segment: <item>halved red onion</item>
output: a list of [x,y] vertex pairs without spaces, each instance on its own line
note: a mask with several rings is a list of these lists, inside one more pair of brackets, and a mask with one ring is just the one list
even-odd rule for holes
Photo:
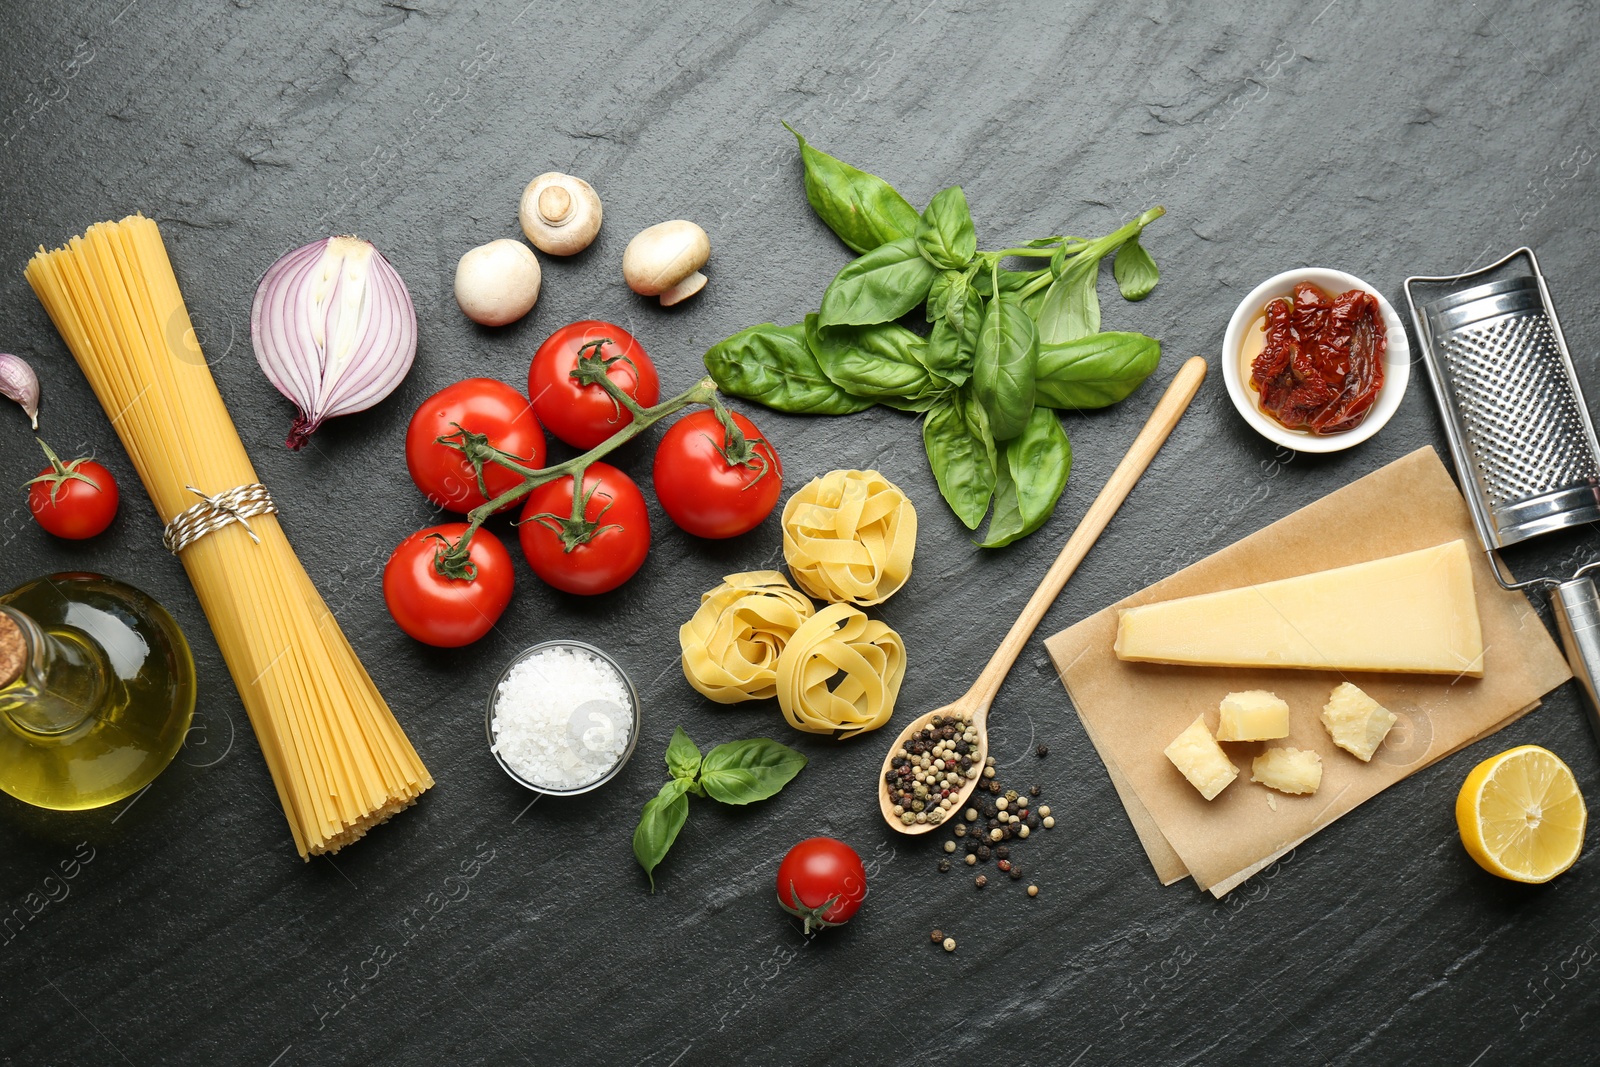
[[270,382],[299,408],[286,442],[290,449],[299,449],[326,419],[367,409],[388,396],[406,376],[415,358],[418,325],[410,294],[398,273],[371,243],[352,236],[334,236],[286,253],[267,270],[256,292],[251,315],[251,339],[259,363]]

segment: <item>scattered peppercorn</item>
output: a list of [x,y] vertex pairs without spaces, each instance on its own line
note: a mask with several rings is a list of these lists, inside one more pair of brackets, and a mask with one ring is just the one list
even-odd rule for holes
[[989,837],[991,841],[998,841],[1002,840],[1005,834],[1004,829],[996,828],[989,831]]
[[1036,784],[1030,787],[1029,794],[1032,797],[1038,797],[1041,793],[1041,787]]
[[935,929],[931,931],[930,940],[934,943],[941,943],[945,940],[945,936],[941,929]]
[[938,866],[939,872],[948,872],[951,868],[951,864],[949,859],[941,859]]
[[1023,873],[1020,868],[1013,867],[1009,873],[1009,877],[1013,880],[1020,880]]
[[987,885],[987,878],[983,875],[978,875],[975,880],[975,884],[976,888],[981,889]]
[[1013,789],[1014,790],[1007,790],[1004,795],[1006,800],[1009,802],[1016,802],[1019,798],[1019,792]]
[[944,843],[943,850],[947,853],[953,853],[956,849],[956,842],[953,840],[949,840]]
[[1037,885],[1029,885],[1027,891],[1029,897],[1036,897],[1039,891]]
[[965,824],[958,823],[954,826],[953,831],[954,835],[958,838],[964,837],[967,833]]
[[1030,836],[1030,830],[1028,826],[1024,825],[1017,829],[1017,836],[1022,839],[1025,839]]
[[1052,816],[1048,816],[1043,819],[1043,826],[1047,829],[1052,829],[1055,824],[1055,820]]
[[976,809],[968,807],[964,813],[964,817],[967,822],[972,822],[977,820],[978,816],[978,812]]
[[995,849],[995,855],[1001,859],[1010,859],[1010,849],[1006,846],[1000,846]]
[[991,849],[986,845],[978,847],[976,854],[977,860],[987,862],[991,855]]
[[953,952],[957,946],[956,939],[947,937],[942,941],[942,946],[946,952]]
[[997,863],[998,869],[1002,871],[1011,871],[1012,866],[1009,860],[1005,859],[1000,859]]
[[1047,744],[1039,744],[1036,749],[1036,754],[1039,758],[1043,758],[1047,756],[1049,751]]
[[1041,806],[1038,810],[1038,814],[1042,816],[1048,816],[1051,814],[1051,810],[1049,806]]
[[965,863],[970,866],[975,865],[978,861],[977,855],[969,853],[965,859]]

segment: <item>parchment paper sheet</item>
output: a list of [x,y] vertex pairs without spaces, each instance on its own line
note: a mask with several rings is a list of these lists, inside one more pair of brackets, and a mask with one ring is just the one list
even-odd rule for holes
[[[1537,706],[1539,697],[1571,677],[1567,663],[1526,597],[1499,588],[1462,498],[1433,448],[1420,449],[1048,639],[1045,645],[1163,884],[1191,875],[1199,886],[1220,896],[1326,825],[1404,777],[1495,731]],[[1113,651],[1119,609],[1288,577],[1434,546],[1464,538],[1473,558],[1474,589],[1486,647],[1484,678],[1369,673],[1186,667],[1122,662]],[[1291,706],[1291,734],[1277,741],[1223,744],[1240,777],[1213,801],[1206,802],[1163,755],[1164,746],[1202,712],[1214,732],[1219,701],[1226,692],[1258,688],[1273,691]],[[1369,764],[1334,746],[1319,719],[1331,689],[1351,680],[1400,718]],[[1308,797],[1287,796],[1250,781],[1250,761],[1270,744],[1315,749],[1323,759],[1323,778],[1318,792]]]

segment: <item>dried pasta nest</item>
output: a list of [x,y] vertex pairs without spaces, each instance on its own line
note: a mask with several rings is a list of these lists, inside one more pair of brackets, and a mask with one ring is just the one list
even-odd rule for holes
[[799,588],[821,600],[865,606],[881,603],[902,587],[910,575],[916,538],[916,512],[906,495],[876,471],[838,470],[813,480],[794,494],[785,505],[782,521],[784,554]]
[[[800,626],[791,637],[777,663],[777,695],[781,711],[792,726],[807,733],[835,734],[841,740],[882,726],[889,721],[906,668],[905,647],[899,635],[886,624],[866,617],[860,610],[844,603],[823,608]],[[830,686],[838,675],[844,676]]]
[[683,671],[691,686],[711,700],[726,704],[773,697],[777,694],[776,669],[779,657],[793,634],[814,612],[813,602],[791,586],[779,571],[756,571],[727,575],[722,584],[702,595],[702,604],[693,617],[679,629]]

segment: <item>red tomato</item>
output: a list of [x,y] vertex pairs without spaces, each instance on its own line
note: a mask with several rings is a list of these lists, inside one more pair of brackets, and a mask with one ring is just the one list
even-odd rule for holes
[[455,544],[468,527],[464,522],[433,526],[412,534],[400,543],[384,568],[383,585],[386,606],[401,629],[416,640],[438,647],[460,647],[476,641],[491,630],[511,600],[514,583],[514,566],[510,554],[498,538],[481,528],[473,536],[467,554],[477,573],[471,581],[443,576],[434,565],[438,554],[447,547],[442,537]]
[[62,462],[44,442],[39,441],[51,465],[29,482],[29,507],[36,521],[48,532],[60,538],[78,540],[94,537],[104,531],[112,522],[117,512],[120,496],[114,476],[104,466],[85,458]]
[[692,535],[707,538],[729,538],[754,529],[771,513],[782,492],[782,468],[776,452],[748,418],[736,413],[729,413],[746,440],[731,450],[726,447],[725,430],[712,410],[698,410],[677,421],[664,435],[654,456],[653,479],[658,499],[673,522]]
[[518,525],[521,546],[534,572],[547,583],[569,593],[589,595],[604,593],[619,587],[637,572],[647,555],[650,539],[647,508],[639,487],[623,472],[603,462],[590,463],[584,475],[583,492],[589,494],[582,527],[574,528],[570,518],[574,503],[574,479],[568,476],[535,488],[529,496]]
[[[412,418],[406,436],[406,461],[415,484],[432,503],[463,515],[488,501],[479,489],[471,464],[462,452],[437,442],[437,438],[456,434],[457,426],[487,437],[490,445],[516,456],[532,467],[542,467],[546,456],[546,441],[527,399],[510,386],[494,379],[470,378],[447,387],[425,401]],[[492,498],[520,484],[521,476],[487,459],[483,464],[484,481]]]
[[808,935],[813,927],[824,928],[843,924],[856,914],[867,893],[866,875],[860,856],[845,843],[834,838],[818,836],[804,840],[792,848],[781,862],[777,876],[777,891],[780,904],[792,914],[805,920],[805,931]]
[[[581,354],[589,360],[597,353],[609,365],[605,375],[645,408],[659,403],[660,389],[657,371],[646,352],[627,331],[614,324],[597,320],[581,320],[557,330],[539,346],[529,371],[529,392],[538,420],[563,442],[587,451],[632,422],[632,413],[621,407],[599,384],[583,384],[571,377]],[[585,346],[601,341],[608,342],[585,351]]]

